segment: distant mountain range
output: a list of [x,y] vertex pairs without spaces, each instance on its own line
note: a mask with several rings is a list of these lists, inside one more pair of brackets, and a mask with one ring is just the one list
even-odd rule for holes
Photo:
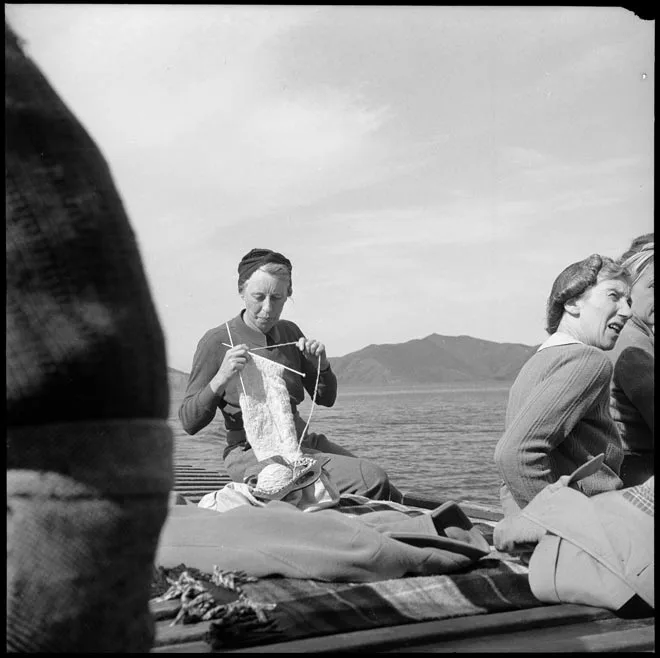
[[171,393],[178,396],[184,393],[188,382],[189,374],[170,367],[168,367],[168,375],[170,390]]
[[500,343],[464,336],[453,337],[432,334],[427,337],[397,344],[370,345],[358,351],[330,360],[340,383],[345,386],[367,386],[374,387],[396,385],[425,385],[442,383],[488,381],[513,381],[522,366],[537,348],[520,344]]
[[[382,387],[396,385],[419,386],[443,383],[494,381],[513,381],[521,368],[538,347],[511,343],[501,343],[464,336],[446,336],[432,334],[424,338],[411,340],[406,343],[371,345],[341,357],[330,358],[331,365],[338,378],[339,385],[354,387]],[[168,367],[171,390],[179,394],[183,393],[187,384],[188,374]]]

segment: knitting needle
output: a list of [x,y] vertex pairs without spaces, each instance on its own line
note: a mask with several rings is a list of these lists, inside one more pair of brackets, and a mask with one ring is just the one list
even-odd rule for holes
[[[222,344],[228,347],[233,348],[233,338],[232,338],[228,323],[226,323],[226,327],[231,345],[228,345],[224,343]],[[244,395],[247,397],[247,393],[244,384],[240,371],[239,373],[239,377],[242,387]]]
[[290,342],[279,344],[263,346],[263,347],[250,348],[250,351],[253,351],[267,349],[284,346],[291,345],[297,345],[299,341],[293,341],[295,342]]
[[276,363],[283,368],[299,375],[302,377],[306,377],[305,373],[300,372],[284,365],[278,362],[275,362],[270,359],[267,358],[257,354],[254,354],[253,356]]
[[[303,377],[307,376],[305,374],[282,364],[278,362],[273,362],[276,363],[283,368],[301,376]],[[262,359],[272,361],[272,360],[257,354],[252,355]],[[234,346],[223,342],[222,345],[232,348]]]

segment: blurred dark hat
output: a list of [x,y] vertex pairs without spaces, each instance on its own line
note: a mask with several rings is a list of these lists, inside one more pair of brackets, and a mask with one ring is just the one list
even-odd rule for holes
[[5,22],[5,119],[6,241],[6,344],[7,418],[10,426],[118,418],[168,418],[169,392],[167,376],[165,342],[132,227],[104,156],[77,118],[63,102],[34,62],[22,50],[19,39]]
[[243,257],[238,266],[238,286],[240,291],[242,286],[250,277],[253,273],[263,265],[269,263],[275,263],[283,265],[288,268],[290,274],[292,270],[292,263],[283,254],[267,249],[254,248]]

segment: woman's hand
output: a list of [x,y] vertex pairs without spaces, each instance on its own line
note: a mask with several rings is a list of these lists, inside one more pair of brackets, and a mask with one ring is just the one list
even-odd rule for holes
[[326,369],[329,365],[324,344],[318,341],[318,340],[302,337],[298,340],[297,347],[307,358],[313,358],[315,362],[318,357],[321,361],[321,368],[322,370]]
[[546,533],[546,529],[519,513],[513,516],[509,516],[498,522],[494,529],[493,540],[495,548],[499,551],[510,552],[514,552],[518,549],[529,550],[533,550],[534,546],[539,543]]
[[228,349],[217,373],[209,384],[215,394],[220,388],[224,389],[229,382],[238,374],[242,371],[246,364],[248,359],[248,346],[245,344],[241,344]]

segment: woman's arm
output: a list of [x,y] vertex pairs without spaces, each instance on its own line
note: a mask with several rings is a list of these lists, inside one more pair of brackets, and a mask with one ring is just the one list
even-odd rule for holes
[[[332,407],[336,401],[338,386],[337,378],[335,374],[331,369],[329,362],[327,368],[320,372],[317,394],[315,402],[320,405],[328,407]],[[316,379],[318,364],[314,364],[311,369],[305,367],[306,375],[303,384],[312,399],[314,394],[314,387]]]
[[303,381],[303,386],[313,400],[319,363],[321,368],[315,402],[320,405],[328,407],[333,407],[337,394],[337,379],[328,361],[324,344],[314,339],[308,339],[303,336],[299,339],[298,346],[303,356],[303,369],[306,375]]
[[195,353],[184,400],[180,406],[178,415],[184,429],[187,433],[192,435],[208,425],[214,418],[224,389],[214,393],[210,385],[213,378],[217,374],[227,348],[223,346],[221,340],[214,340],[213,335],[209,332],[200,341]]
[[510,421],[495,450],[495,460],[501,476],[519,505],[525,505],[548,484],[557,480],[560,474],[553,471],[553,461],[550,453],[561,444],[585,415],[600,396],[608,394],[612,366],[605,354],[589,348],[589,350],[567,350],[564,358],[526,397],[526,401]]

